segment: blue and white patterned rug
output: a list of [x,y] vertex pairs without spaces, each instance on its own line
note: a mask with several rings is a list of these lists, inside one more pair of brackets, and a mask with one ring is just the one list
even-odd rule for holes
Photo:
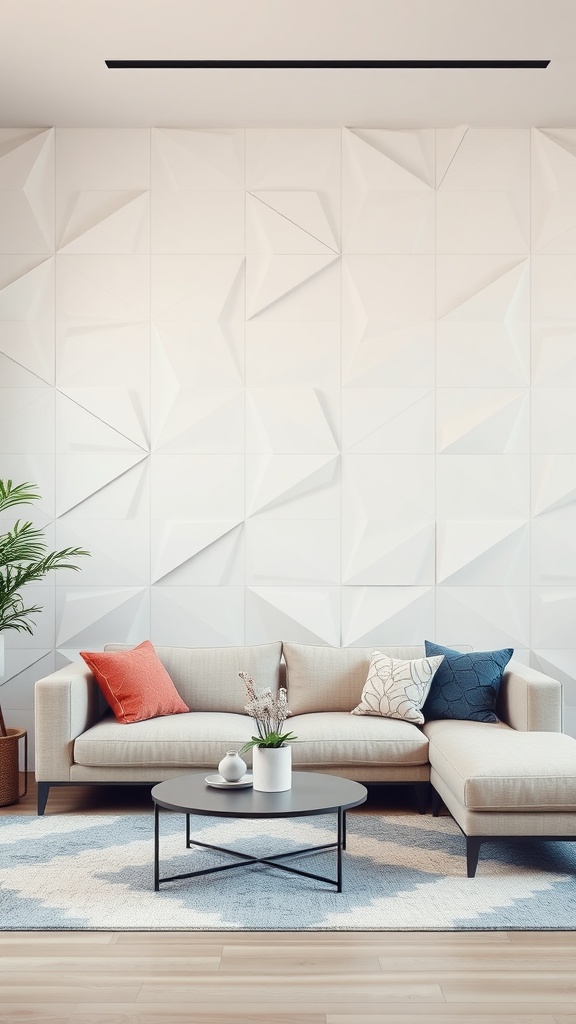
[[[16,816],[0,818],[0,929],[295,930],[576,929],[576,844],[521,841],[484,846],[476,879],[466,879],[464,840],[452,818],[399,814],[348,815],[348,849],[344,856],[344,891],[341,895],[320,883],[260,865],[166,884],[157,894],[153,890],[153,815],[53,815],[44,817]],[[193,836],[205,842],[237,848],[258,855],[334,841],[331,817],[256,822],[193,817]],[[185,851],[184,816],[163,812],[161,819],[161,873],[168,876],[225,862],[222,855],[197,848]],[[327,852],[287,862],[334,878],[335,853]]]

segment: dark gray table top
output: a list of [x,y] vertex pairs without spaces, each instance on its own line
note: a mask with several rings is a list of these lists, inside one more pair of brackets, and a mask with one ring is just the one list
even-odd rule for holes
[[176,777],[153,786],[151,793],[154,803],[171,810],[225,817],[266,818],[293,817],[335,812],[340,808],[346,810],[364,803],[367,798],[367,788],[356,782],[335,776],[313,772],[293,772],[291,789],[283,792],[269,793],[255,791],[252,787],[232,790],[210,787],[205,782],[206,770]]

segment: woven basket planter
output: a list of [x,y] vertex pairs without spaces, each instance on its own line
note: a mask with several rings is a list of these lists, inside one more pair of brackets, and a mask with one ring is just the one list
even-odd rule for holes
[[7,728],[7,736],[0,736],[0,806],[6,806],[16,802],[27,792],[27,775],[24,771],[24,790],[20,793],[19,760],[19,741],[24,738],[24,764],[27,765],[27,733],[25,729]]

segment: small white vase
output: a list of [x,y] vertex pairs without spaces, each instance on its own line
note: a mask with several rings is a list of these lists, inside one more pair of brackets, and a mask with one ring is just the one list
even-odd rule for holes
[[246,772],[246,764],[239,754],[238,750],[233,750],[227,752],[223,759],[219,762],[218,769],[220,776],[228,782],[237,782],[241,780]]
[[279,792],[289,790],[292,784],[292,749],[290,744],[275,748],[254,746],[253,751],[253,790],[264,792]]

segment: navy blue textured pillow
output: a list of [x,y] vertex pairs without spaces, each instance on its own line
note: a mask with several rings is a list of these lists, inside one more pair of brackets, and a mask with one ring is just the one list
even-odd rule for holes
[[434,676],[429,694],[422,709],[425,721],[440,719],[453,719],[492,723],[499,721],[495,713],[497,695],[503,672],[514,652],[510,649],[462,653],[425,640],[426,657],[443,655],[444,659]]

